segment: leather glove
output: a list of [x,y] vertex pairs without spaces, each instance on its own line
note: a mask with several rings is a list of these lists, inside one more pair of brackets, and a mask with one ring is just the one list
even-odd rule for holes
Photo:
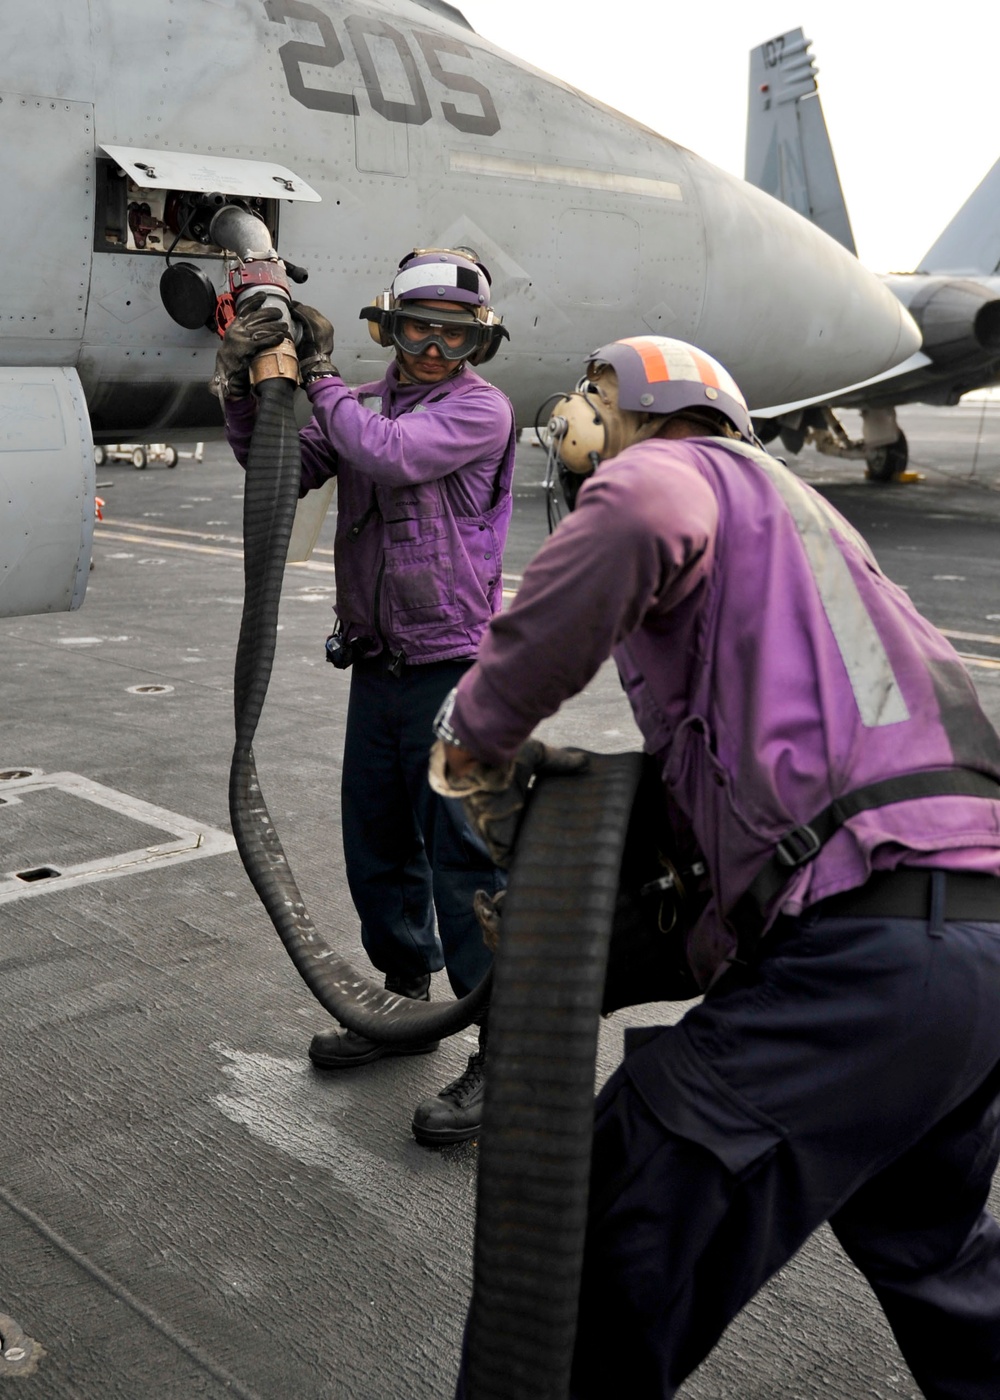
[[248,397],[251,387],[249,373],[250,363],[258,353],[276,346],[287,337],[288,331],[280,309],[276,306],[264,307],[266,294],[261,292],[248,299],[227,328],[217,353],[215,375],[211,386],[224,399],[236,399]]
[[301,330],[297,348],[301,382],[305,385],[320,376],[339,373],[331,359],[334,343],[334,328],[331,322],[320,312],[314,308],[294,301],[292,307],[293,318]]
[[506,891],[502,889],[492,896],[485,890],[476,890],[473,901],[473,912],[482,931],[484,944],[491,952],[495,953],[499,945],[503,907]]
[[443,795],[461,799],[468,820],[485,844],[493,862],[502,869],[509,869],[528,796],[537,775],[564,775],[580,773],[588,767],[589,757],[584,751],[552,747],[536,739],[529,739],[520,748],[512,761],[499,766],[478,764],[460,779],[449,779],[446,774],[446,758],[444,744],[439,739],[432,750],[429,777],[432,788]]

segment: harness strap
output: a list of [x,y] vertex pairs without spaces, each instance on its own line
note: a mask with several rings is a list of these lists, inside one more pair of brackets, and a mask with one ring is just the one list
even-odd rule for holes
[[748,888],[728,912],[727,919],[738,931],[740,948],[752,949],[761,936],[769,907],[796,871],[813,860],[833,835],[853,817],[864,811],[924,797],[957,795],[1000,800],[1000,781],[984,773],[964,768],[948,768],[901,775],[863,786],[836,799],[808,823],[792,828],[776,845],[773,853],[758,872]]

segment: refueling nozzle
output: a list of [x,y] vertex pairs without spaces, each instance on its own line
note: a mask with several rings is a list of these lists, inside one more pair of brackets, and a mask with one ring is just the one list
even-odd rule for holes
[[287,330],[286,338],[277,346],[261,352],[253,361],[250,368],[251,383],[255,386],[264,379],[280,377],[298,382],[298,368],[291,311],[291,294],[285,266],[272,246],[270,233],[262,219],[237,205],[226,205],[213,216],[209,230],[212,243],[234,254],[238,261],[229,274],[229,290],[235,312],[239,311],[240,303],[250,296],[263,291],[265,296],[264,306],[278,306]]
[[272,258],[277,259],[278,255],[271,242],[271,235],[263,220],[238,205],[226,204],[214,214],[209,225],[209,238],[212,243],[231,252],[243,261]]

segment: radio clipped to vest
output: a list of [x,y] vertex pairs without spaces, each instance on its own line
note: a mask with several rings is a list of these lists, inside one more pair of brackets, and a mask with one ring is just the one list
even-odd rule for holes
[[369,654],[377,644],[374,638],[360,637],[346,640],[339,623],[334,632],[327,637],[325,645],[326,658],[336,669],[346,670],[357,660]]

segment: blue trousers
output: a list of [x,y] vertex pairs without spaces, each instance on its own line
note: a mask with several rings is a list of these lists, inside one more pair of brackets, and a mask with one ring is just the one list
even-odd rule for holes
[[471,663],[465,660],[404,667],[399,677],[390,674],[382,657],[356,662],[352,668],[342,776],[342,830],[348,884],[361,922],[362,942],[373,965],[388,976],[410,978],[446,968],[453,991],[460,997],[477,984],[489,967],[491,957],[471,907],[476,889],[497,893],[505,881],[466,821],[461,804],[434,795],[427,782],[428,755],[434,740],[432,723],[442,701]]
[[1000,924],[929,925],[914,919],[805,918],[786,925],[757,969],[734,969],[675,1027],[627,1035],[625,1061],[598,1097],[590,1210],[572,1400],[595,1400],[615,1393],[627,1357],[632,1400],[666,1400],[706,1355],[737,1312],[825,1220],[877,1295],[919,1387],[932,1400],[994,1400],[1000,1393],[1000,1229],[985,1207],[1000,1148]]
[[[985,1205],[1000,1152],[1000,924],[930,924],[914,919],[808,917],[783,925],[756,968],[733,968],[677,1026],[627,1031],[625,1059],[597,1098],[588,1226],[571,1400],[603,1400],[622,1393],[626,1375],[629,1400],[667,1400],[711,1350],[732,1318],[824,1220],[871,1284],[918,1384],[931,1400],[995,1400],[1000,1394],[1000,1230]],[[456,1397],[465,1400],[464,1364]]]

